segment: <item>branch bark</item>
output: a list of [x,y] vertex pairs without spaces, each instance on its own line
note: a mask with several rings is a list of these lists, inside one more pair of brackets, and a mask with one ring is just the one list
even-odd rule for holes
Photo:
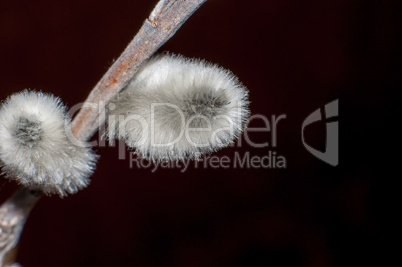
[[[72,122],[72,132],[75,138],[82,141],[87,141],[92,137],[105,122],[105,117],[100,115],[99,110],[109,104],[127,84],[133,76],[138,70],[141,64],[159,49],[166,41],[170,39],[181,26],[206,0],[160,0],[148,18],[144,23],[139,31],[121,55],[110,68],[90,93],[83,106]],[[3,266],[5,257],[16,247],[25,222],[32,208],[40,197],[33,195],[24,188],[20,188],[13,196],[0,207],[0,266]]]
[[105,118],[100,116],[100,112],[95,112],[108,104],[127,84],[139,68],[141,64],[163,45],[198,8],[198,7],[207,0],[195,0],[191,1],[181,0],[162,0],[157,5],[134,38],[116,62],[111,67],[95,87],[90,94],[86,101],[89,106],[82,109],[77,115],[73,121],[73,135],[78,139],[84,141],[88,140],[104,122]]
[[0,261],[1,267],[9,253],[11,251],[15,248],[17,244],[22,230],[25,222],[31,210],[34,206],[37,201],[40,197],[39,195],[35,194],[24,188],[20,188],[17,192],[0,207]]

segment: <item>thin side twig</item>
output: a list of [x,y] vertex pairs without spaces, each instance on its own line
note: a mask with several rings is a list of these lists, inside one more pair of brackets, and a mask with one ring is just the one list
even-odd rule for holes
[[[109,104],[127,84],[129,81],[138,70],[141,64],[161,47],[165,42],[171,38],[180,27],[206,0],[160,0],[146,21],[122,54],[115,62],[90,93],[82,108],[72,122],[72,133],[76,139],[83,141],[88,141],[105,122],[105,118],[100,116],[99,107],[103,107]],[[19,188],[15,194],[0,207],[0,266],[5,265],[4,258],[16,247],[25,222],[32,208],[40,197],[35,195],[23,188]]]
[[40,196],[31,192],[24,188],[21,188],[10,198],[0,207],[0,266],[2,266],[9,251],[10,251],[17,245],[22,229],[27,218],[30,212]]

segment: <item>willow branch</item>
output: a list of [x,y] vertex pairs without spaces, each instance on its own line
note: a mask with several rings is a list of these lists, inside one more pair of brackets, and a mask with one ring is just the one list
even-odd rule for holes
[[[127,84],[133,76],[138,70],[141,64],[161,47],[165,42],[171,38],[180,27],[206,0],[160,0],[148,18],[144,23],[139,31],[121,55],[110,68],[90,93],[82,108],[72,122],[72,132],[75,138],[84,141],[89,140],[105,122],[105,117],[100,115],[99,109],[110,103]],[[30,211],[40,197],[34,196],[24,188],[20,188],[13,196],[0,207],[0,266],[2,266],[4,259],[10,251],[14,249],[18,243],[19,237]]]
[[31,210],[36,202],[40,196],[24,188],[20,188],[17,192],[0,207],[0,267],[5,262],[7,255],[17,244],[22,230],[25,222]]
[[84,105],[88,103],[87,107],[82,108],[73,121],[73,135],[80,140],[87,140],[105,123],[105,118],[100,115],[99,109],[106,105],[117,96],[117,95],[127,84],[139,68],[141,64],[148,58],[169,39],[171,38],[180,27],[198,8],[198,7],[207,0],[195,0],[191,1],[181,0],[162,0],[157,5],[134,38],[116,62],[111,67],[91,92]]

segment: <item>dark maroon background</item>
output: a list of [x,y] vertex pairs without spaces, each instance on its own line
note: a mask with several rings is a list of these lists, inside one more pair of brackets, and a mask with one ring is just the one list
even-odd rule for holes
[[[333,266],[379,266],[384,257],[383,230],[380,226],[387,188],[380,178],[388,156],[384,153],[386,125],[384,119],[391,114],[390,92],[401,89],[400,46],[395,38],[402,32],[397,27],[399,16],[395,1],[343,0],[262,0],[256,1],[208,0],[160,50],[207,59],[233,71],[250,90],[251,112],[268,116],[286,114],[287,118],[279,124],[277,148],[253,148],[247,145],[222,150],[215,155],[232,157],[236,151],[261,156],[272,150],[287,158],[287,169],[191,169],[182,174],[179,169],[162,170],[152,173],[150,169],[129,169],[129,160],[118,160],[118,149],[108,147],[95,149],[101,157],[90,187],[61,201],[58,197],[43,198],[33,210],[21,238],[18,260],[24,266]],[[38,89],[60,96],[69,107],[84,100],[91,89],[132,38],[157,1],[61,1],[40,0],[36,1],[0,1],[0,99],[25,88]],[[340,104],[340,165],[334,168],[310,155],[301,144],[301,123],[313,111],[336,98]],[[326,140],[324,123],[312,127],[306,132],[308,143],[321,148]],[[1,177],[0,201],[4,201],[17,186]],[[251,139],[258,142],[270,141],[270,133],[250,133]],[[263,126],[257,120],[252,126]]]

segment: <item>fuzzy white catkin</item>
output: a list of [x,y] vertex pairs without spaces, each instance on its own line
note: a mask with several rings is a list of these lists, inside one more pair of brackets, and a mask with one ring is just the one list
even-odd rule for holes
[[186,158],[197,159],[206,153],[210,153],[228,145],[234,141],[243,130],[249,115],[248,104],[248,91],[230,71],[202,60],[190,59],[180,56],[168,54],[156,56],[145,62],[129,84],[119,96],[109,107],[108,138],[125,139],[128,146],[132,148],[139,156],[157,161],[166,160],[182,160]]
[[77,146],[66,136],[66,129],[70,131],[71,119],[67,114],[65,106],[61,103],[60,99],[48,94],[40,93],[26,90],[9,97],[2,105],[0,109],[0,162],[4,174],[10,179],[14,179],[19,183],[30,188],[43,191],[47,195],[57,194],[62,197],[74,193],[88,185],[90,176],[93,172],[96,160],[96,156],[90,148]]

